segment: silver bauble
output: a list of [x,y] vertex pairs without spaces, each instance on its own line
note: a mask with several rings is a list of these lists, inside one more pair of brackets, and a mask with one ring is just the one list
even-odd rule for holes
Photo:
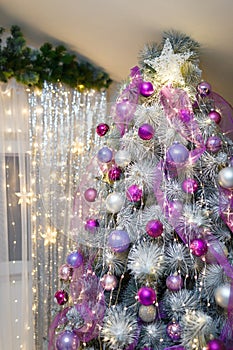
[[118,150],[120,151],[116,152],[115,157],[115,161],[118,166],[123,167],[127,166],[131,161],[131,157],[129,152],[126,150]]
[[149,322],[147,323],[154,321],[154,320],[156,316],[156,309],[154,305],[144,306],[146,305],[141,305],[139,308],[139,316],[143,322]]
[[122,208],[124,204],[125,199],[124,198],[121,194],[122,193],[116,192],[112,192],[114,193],[109,194],[106,199],[106,207],[107,211],[114,214],[114,213],[118,213]]
[[230,284],[224,284],[222,285],[221,285],[216,289],[214,294],[216,303],[223,308],[226,309],[228,308],[228,306],[230,295],[230,291],[231,287]]
[[233,189],[233,167],[226,167],[221,170],[218,175],[218,181],[221,187],[225,188],[226,189]]

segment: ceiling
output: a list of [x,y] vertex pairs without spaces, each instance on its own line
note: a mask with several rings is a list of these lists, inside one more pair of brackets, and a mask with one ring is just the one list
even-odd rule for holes
[[128,76],[130,68],[137,64],[138,53],[147,42],[161,42],[162,32],[173,29],[186,33],[201,44],[201,67],[203,74],[203,79],[208,81],[212,85],[212,89],[224,97],[233,106],[233,23],[232,19],[233,11],[233,0],[149,0],[145,1],[135,0],[43,0],[36,1],[30,0],[0,0],[0,25],[8,29],[14,24],[19,25],[27,41],[27,45],[38,47],[47,41],[55,45],[62,43],[67,49],[83,56],[106,71],[114,81],[121,81]]

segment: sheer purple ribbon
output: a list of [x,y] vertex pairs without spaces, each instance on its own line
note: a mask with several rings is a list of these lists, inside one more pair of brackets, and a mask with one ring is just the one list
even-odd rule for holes
[[121,134],[122,137],[127,130],[129,123],[133,119],[134,115],[137,105],[140,92],[140,86],[142,79],[141,73],[139,67],[136,66],[131,69],[130,78],[130,82],[118,97],[117,101],[113,107],[112,106],[111,114],[115,123]]
[[220,215],[225,224],[228,226],[232,233],[233,233],[233,191],[231,190],[225,189],[219,186],[219,209]]

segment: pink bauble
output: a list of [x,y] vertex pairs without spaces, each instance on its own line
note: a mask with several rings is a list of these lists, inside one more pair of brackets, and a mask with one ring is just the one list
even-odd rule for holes
[[222,147],[222,143],[221,139],[217,136],[211,136],[207,139],[206,146],[207,150],[213,153],[217,153]]
[[218,112],[214,110],[212,110],[208,113],[208,117],[217,124],[219,124],[221,120],[221,114]]
[[101,278],[101,283],[103,287],[106,291],[110,291],[116,288],[117,284],[117,279],[114,275],[106,274]]
[[119,167],[115,166],[111,168],[108,172],[108,177],[110,181],[116,181],[120,179],[122,172],[122,171]]
[[147,286],[140,288],[137,294],[138,298],[138,301],[143,305],[148,306],[153,304],[156,300],[156,294],[154,289],[150,287],[145,287]]
[[185,179],[182,183],[182,190],[186,193],[192,194],[197,191],[198,187],[198,183],[195,179],[189,178],[187,179]]
[[147,97],[151,96],[154,92],[153,84],[151,82],[147,82],[145,81],[141,83],[139,88],[140,90],[140,94],[145,97]]
[[103,136],[109,131],[109,126],[107,124],[103,123],[99,124],[96,128],[96,131],[98,135],[102,137]]
[[91,233],[95,233],[98,227],[99,227],[99,223],[98,220],[94,219],[88,219],[86,222],[85,226],[85,230],[91,232]]
[[158,220],[151,220],[147,223],[146,227],[146,231],[148,235],[154,238],[161,236],[163,232],[163,224]]
[[80,345],[80,341],[77,335],[72,331],[65,330],[58,334],[56,341],[56,350],[78,350]]
[[155,132],[154,129],[150,124],[146,123],[144,124],[143,124],[139,127],[138,131],[138,135],[141,139],[145,140],[149,140],[153,138]]
[[198,256],[198,257],[202,256],[206,254],[208,250],[208,247],[206,241],[202,239],[195,239],[191,241],[190,245],[190,249],[193,255]]
[[166,285],[169,290],[173,291],[177,291],[181,289],[182,289],[183,285],[183,280],[181,276],[179,275],[171,275],[166,278]]
[[123,252],[127,250],[130,244],[130,240],[129,236],[127,232],[123,230],[115,230],[111,232],[108,239],[108,246],[115,252],[119,253]]
[[175,321],[173,322],[172,322],[167,325],[166,332],[170,339],[171,339],[175,341],[180,339],[181,337],[181,327],[179,323]]
[[226,348],[223,342],[219,339],[214,339],[210,340],[207,344],[206,350],[226,350]]
[[141,200],[142,196],[142,189],[141,189],[136,185],[132,185],[127,189],[126,194],[127,199],[131,202],[137,202]]
[[90,202],[94,202],[96,200],[97,194],[97,190],[94,188],[88,188],[84,193],[84,197],[86,200],[86,201]]
[[202,81],[204,82],[199,83],[197,87],[197,91],[201,97],[205,97],[209,95],[211,91],[211,86],[208,82]]
[[68,281],[72,275],[73,271],[73,270],[68,264],[64,264],[60,266],[58,274],[60,279],[64,281]]
[[69,297],[67,292],[63,290],[59,290],[55,293],[54,297],[55,301],[60,305],[63,305],[68,302]]

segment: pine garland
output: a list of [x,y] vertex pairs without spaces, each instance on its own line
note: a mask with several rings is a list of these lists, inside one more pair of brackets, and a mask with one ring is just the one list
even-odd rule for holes
[[[26,41],[19,26],[13,25],[10,30],[11,34],[7,37],[5,42],[0,38],[0,81],[7,82],[9,78],[14,78],[19,82],[28,86],[35,86],[42,89],[44,81],[52,83],[62,82],[72,88],[85,89],[94,89],[98,90],[108,88],[111,83],[111,80],[108,74],[86,61],[78,61],[76,56],[68,52],[62,44],[55,47],[51,44],[47,42],[42,45],[39,49],[32,49],[26,45]],[[4,28],[0,26],[0,37],[5,32]]]

